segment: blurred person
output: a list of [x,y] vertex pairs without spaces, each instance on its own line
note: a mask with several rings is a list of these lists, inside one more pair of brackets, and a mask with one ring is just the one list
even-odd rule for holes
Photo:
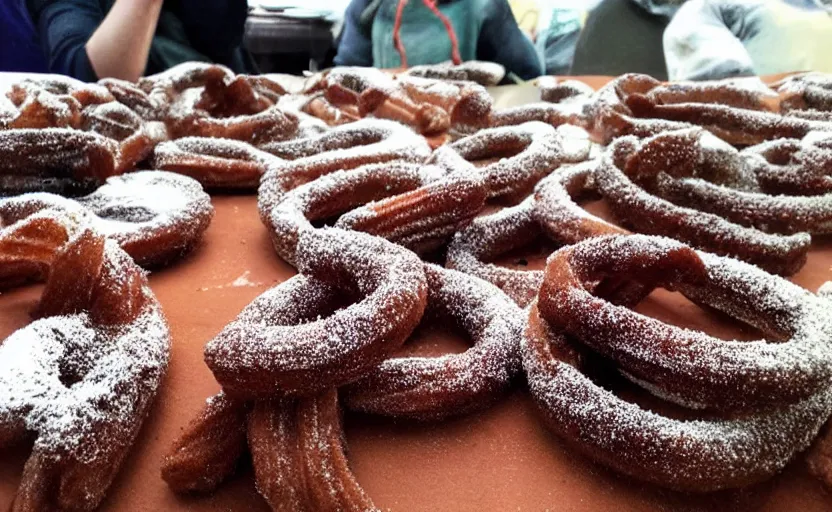
[[768,75],[800,71],[832,72],[832,0],[690,0],[680,9],[667,28],[664,35],[664,47],[670,80],[695,80],[757,75]]
[[481,60],[499,63],[510,73],[526,81],[542,74],[542,66],[531,40],[521,31],[506,0],[353,0],[346,11],[343,29],[334,64],[342,66],[372,66],[380,68],[396,68],[416,65],[435,64],[450,60],[466,61]]
[[540,11],[540,0],[507,0],[513,15],[521,31],[534,41],[536,34],[536,29],[539,21]]
[[143,75],[160,72],[182,62],[195,61],[213,62],[225,65],[237,72],[253,72],[255,68],[251,58],[242,46],[245,22],[248,10],[247,0],[27,0],[28,9],[34,22],[50,71],[89,81],[110,77],[134,81]]
[[587,75],[616,75],[628,72],[642,72],[664,79],[666,75],[661,39],[664,28],[676,11],[685,0],[538,0],[541,4],[536,46],[543,56],[547,74],[556,75],[580,74]]
[[535,44],[544,63],[546,75],[568,75],[572,65],[576,44],[589,13],[601,0],[540,0],[540,14],[537,26]]
[[686,0],[604,0],[588,15],[586,23],[576,44],[575,53],[570,73],[578,75],[610,75],[614,76],[630,72],[646,74],[660,80],[667,80],[667,71],[663,48],[663,33],[671,18]]
[[0,71],[13,72],[46,72],[46,63],[43,54],[38,44],[33,24],[29,16],[24,0],[1,0],[0,5]]

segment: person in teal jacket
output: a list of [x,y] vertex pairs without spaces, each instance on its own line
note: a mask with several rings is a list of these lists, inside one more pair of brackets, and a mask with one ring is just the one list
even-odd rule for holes
[[[398,33],[409,66],[440,63],[451,59],[453,53],[452,36],[457,38],[459,56],[462,61],[481,60],[495,62],[504,66],[508,72],[526,80],[540,76],[543,72],[542,64],[532,43],[519,27],[506,0],[353,0],[347,10],[334,64],[344,66],[371,66],[381,68],[396,68],[402,66],[400,54],[394,41],[397,13],[401,2],[401,22]],[[450,22],[453,30],[448,30],[442,21],[430,7],[433,3]]]

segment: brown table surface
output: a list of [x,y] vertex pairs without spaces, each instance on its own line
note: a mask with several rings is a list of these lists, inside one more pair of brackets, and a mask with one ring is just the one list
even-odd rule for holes
[[[543,428],[523,383],[519,381],[508,395],[483,412],[440,423],[425,424],[346,413],[345,424],[350,460],[358,480],[380,509],[398,511],[571,511],[718,510],[813,511],[832,510],[832,496],[808,475],[800,456],[782,474],[753,488],[702,496],[676,493],[628,479],[590,462]],[[159,511],[269,510],[254,488],[250,469],[244,465],[238,474],[211,496],[181,497],[172,493],[160,478],[159,463],[168,446],[218,386],[202,359],[202,347],[251,300],[271,286],[290,277],[295,272],[275,255],[265,230],[258,220],[255,196],[214,196],[216,215],[200,248],[182,261],[151,276],[150,283],[163,306],[172,329],[173,341],[170,367],[157,400],[133,448],[102,506],[102,510]],[[637,307],[642,312],[678,325],[700,329],[718,336],[749,337],[750,330],[700,309],[678,295],[659,290]],[[42,288],[33,286],[0,294],[0,340],[27,323]],[[832,276],[832,238],[816,240],[806,266],[792,280],[813,291]],[[30,447],[22,447],[0,456],[0,509],[8,508]],[[416,352],[432,354],[465,350],[465,339],[427,327],[418,336]],[[530,85],[495,89],[500,106],[533,101],[537,94]],[[543,268],[543,257],[529,258],[531,268]],[[594,203],[587,208],[606,216],[604,204]],[[605,79],[595,78],[586,80],[597,87]]]

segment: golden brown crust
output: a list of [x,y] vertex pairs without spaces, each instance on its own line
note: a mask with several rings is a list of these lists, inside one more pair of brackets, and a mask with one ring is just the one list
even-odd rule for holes
[[205,361],[229,396],[246,399],[308,394],[355,380],[401,345],[420,321],[426,302],[426,283],[421,261],[413,254],[384,240],[365,234],[334,229],[324,229],[301,232],[298,244],[298,269],[302,274],[266,292],[253,302],[205,348]]
[[[777,277],[731,259],[696,252],[669,239],[631,235],[594,239],[562,249],[550,258],[538,301],[530,306],[522,353],[531,392],[551,429],[593,459],[630,476],[675,489],[703,492],[748,485],[770,477],[810,443],[832,408],[829,387],[809,384],[827,368],[822,350],[803,360],[801,344],[815,342],[814,334],[803,337],[803,326],[823,331],[830,326],[823,300]],[[715,307],[760,328],[770,339],[794,338],[784,344],[729,342],[659,323],[625,308],[611,306],[594,286],[599,276],[620,275],[635,276],[646,285],[677,288],[697,302]],[[689,408],[713,407],[728,408],[729,413],[708,413],[700,419],[677,420],[627,402],[598,386],[581,373],[584,363],[583,347],[590,347],[616,362],[627,377],[654,394]],[[775,361],[784,380],[768,390],[770,365],[764,351],[778,351]],[[754,299],[762,288],[770,294],[765,306]],[[774,400],[775,408],[754,407]],[[788,326],[772,319],[791,319]],[[644,351],[634,348],[644,342]],[[808,385],[799,390],[798,381]],[[733,361],[724,365],[723,356]]]
[[169,449],[162,462],[161,475],[171,489],[177,492],[211,492],[234,472],[242,455],[246,448],[246,418],[249,407],[247,403],[230,399],[221,393],[208,399],[204,408],[188,425],[185,430]]
[[[27,194],[0,200],[0,222],[7,224],[22,221],[41,212],[53,210],[77,217],[114,240],[140,265],[147,267],[162,266],[185,254],[199,243],[213,216],[213,209],[209,197],[198,183],[184,176],[158,171],[141,171],[111,178],[91,194],[73,199],[42,193]],[[0,269],[0,274],[10,274]],[[24,223],[17,229],[25,229]]]
[[427,264],[425,270],[429,286],[428,311],[425,320],[456,325],[462,328],[475,344],[462,354],[450,354],[438,357],[391,357],[370,371],[365,378],[347,387],[346,403],[351,409],[396,417],[434,420],[467,413],[489,405],[503,394],[520,368],[519,353],[519,342],[521,334],[522,310],[489,283],[463,273]]
[[48,262],[49,277],[33,323],[11,335],[0,347],[0,386],[11,391],[0,396],[0,438],[5,444],[19,439],[28,432],[35,434],[36,440],[11,510],[94,510],[100,503],[130,448],[147,413],[166,369],[169,352],[170,334],[158,303],[150,291],[143,271],[115,244],[85,227],[78,219],[58,211],[47,210],[10,226],[30,225],[33,218],[52,220],[52,232],[63,231],[67,240]]

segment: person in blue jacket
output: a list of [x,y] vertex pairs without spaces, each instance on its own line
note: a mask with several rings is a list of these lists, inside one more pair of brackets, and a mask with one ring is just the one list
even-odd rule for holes
[[[395,41],[397,36],[405,53],[407,65],[435,64],[452,59],[456,50],[460,61],[479,60],[496,62],[521,79],[535,78],[543,73],[542,64],[532,43],[519,28],[506,0],[352,0],[347,9],[335,60],[337,66],[371,66],[381,68],[395,68],[403,66],[399,49]],[[446,27],[441,17],[448,19],[451,27]]]
[[34,22],[49,70],[87,81],[108,77],[134,81],[144,75],[159,72],[185,61],[203,61],[223,64],[238,72],[254,72],[253,60],[242,47],[245,22],[248,10],[247,0],[27,0],[28,9]]
[[1,0],[0,5],[0,71],[25,72],[46,72],[46,63],[35,34],[35,30],[26,7],[24,0]]

